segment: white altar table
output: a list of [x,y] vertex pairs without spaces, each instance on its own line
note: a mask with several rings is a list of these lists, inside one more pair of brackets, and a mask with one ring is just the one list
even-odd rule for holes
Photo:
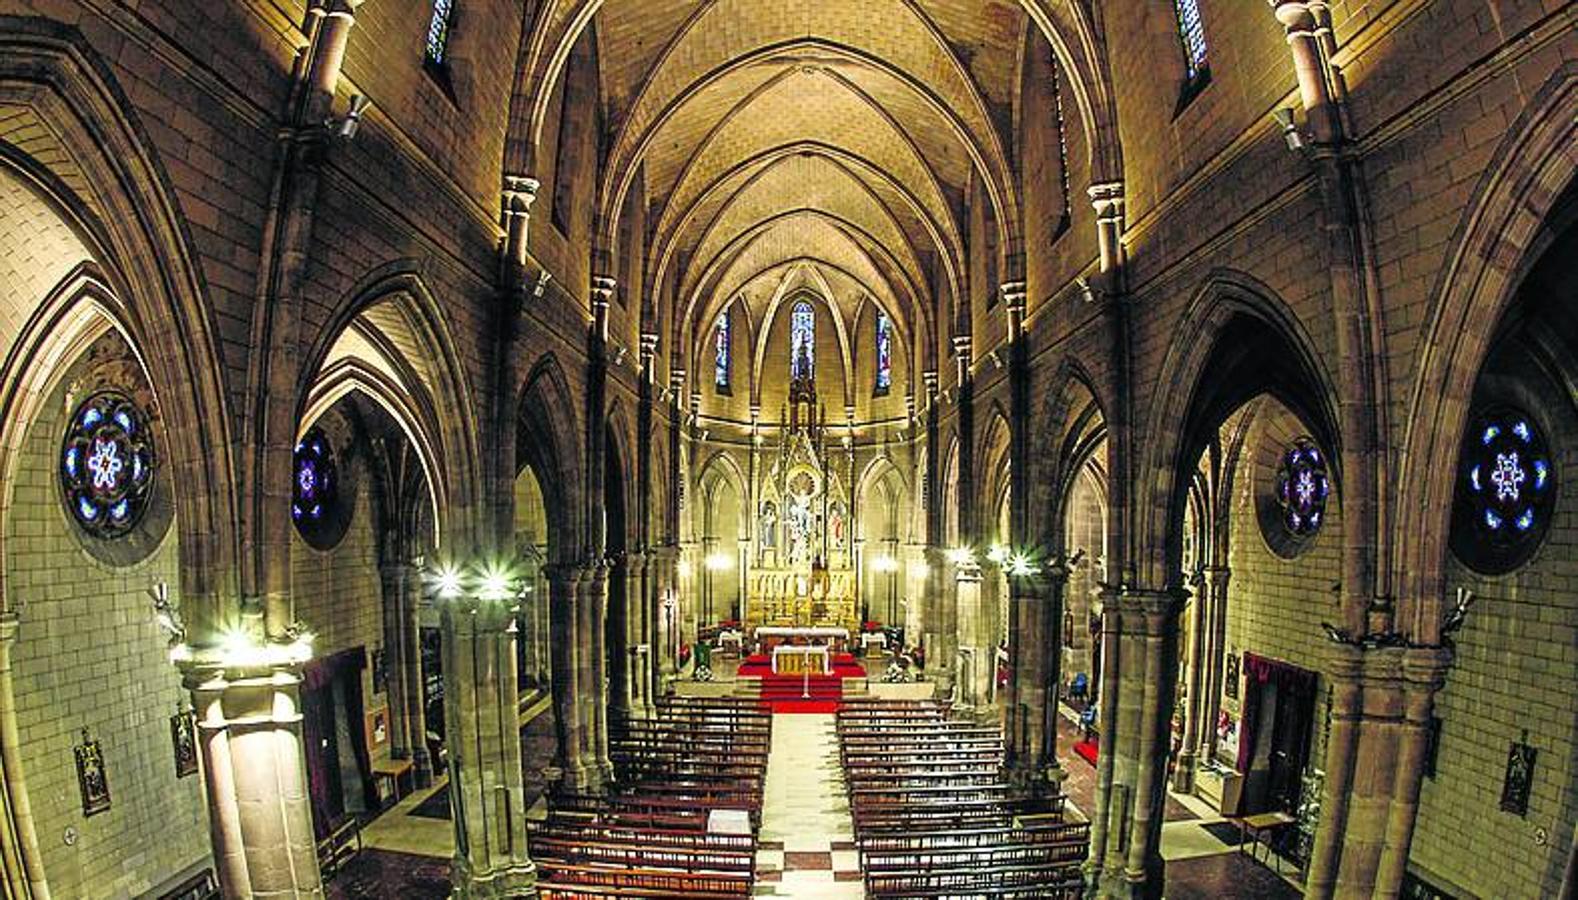
[[849,631],[843,628],[831,627],[807,627],[762,626],[755,628],[754,637],[758,644],[774,639],[791,640],[804,637],[808,642],[831,645],[836,649],[847,645],[849,641]]
[[809,670],[813,674],[828,674],[831,670],[831,659],[827,646],[802,646],[780,645],[772,651],[771,669],[774,674],[801,674]]

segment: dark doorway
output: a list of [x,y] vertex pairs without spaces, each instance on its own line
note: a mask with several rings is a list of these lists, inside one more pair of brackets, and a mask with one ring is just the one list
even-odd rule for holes
[[1238,767],[1245,776],[1241,815],[1272,811],[1295,812],[1301,792],[1302,775],[1307,763],[1316,688],[1315,672],[1245,652],[1243,659],[1246,686],[1245,690]]
[[302,695],[303,729],[315,833],[322,839],[347,818],[377,809],[370,767],[364,720],[362,672],[366,664],[365,648],[357,647],[311,663],[305,668]]

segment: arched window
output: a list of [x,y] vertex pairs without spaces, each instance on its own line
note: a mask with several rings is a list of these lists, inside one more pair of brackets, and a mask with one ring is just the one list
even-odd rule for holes
[[1192,86],[1204,80],[1208,73],[1208,51],[1203,24],[1197,0],[1174,0],[1179,32],[1185,58],[1187,82]]
[[61,479],[64,499],[76,522],[92,537],[117,538],[130,532],[146,510],[151,497],[155,471],[154,439],[145,414],[128,396],[110,390],[93,395],[79,405],[70,421],[61,450]]
[[1284,453],[1277,477],[1277,498],[1282,510],[1283,525],[1290,534],[1296,537],[1310,537],[1318,531],[1324,520],[1329,490],[1329,484],[1325,461],[1319,449],[1308,438],[1300,438]]
[[1532,418],[1512,408],[1498,408],[1481,413],[1465,439],[1460,456],[1461,469],[1454,512],[1452,546],[1457,556],[1470,567],[1485,574],[1503,574],[1526,562],[1538,544],[1550,519],[1556,491],[1556,473],[1547,442]]
[[731,387],[731,318],[727,309],[720,313],[715,325],[714,343],[715,359],[715,388],[721,393],[728,393]]
[[790,374],[792,380],[812,380],[815,361],[815,319],[813,307],[809,302],[802,300],[793,307],[791,318],[791,363]]
[[447,62],[447,46],[450,35],[450,22],[454,7],[454,0],[434,0],[430,22],[425,45],[425,60],[435,66],[444,66]]
[[320,429],[314,428],[308,432],[296,446],[293,459],[293,482],[292,517],[298,526],[305,528],[325,520],[338,493],[338,479],[332,448],[327,438]]
[[892,348],[893,340],[891,320],[885,312],[878,311],[876,319],[876,365],[875,392],[878,396],[887,394],[892,385]]

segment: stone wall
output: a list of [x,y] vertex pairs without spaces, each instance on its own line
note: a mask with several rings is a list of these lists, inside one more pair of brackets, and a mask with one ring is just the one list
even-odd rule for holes
[[[56,390],[30,428],[20,457],[12,504],[5,520],[6,578],[10,602],[21,609],[20,635],[12,651],[22,764],[47,877],[54,897],[128,897],[152,891],[209,858],[208,825],[200,775],[176,778],[169,717],[191,706],[179,673],[167,658],[167,634],[155,623],[149,589],[162,581],[179,601],[176,526],[172,523],[150,555],[130,565],[110,565],[85,551],[84,542],[98,540],[83,534],[64,508],[56,478],[61,439],[70,410],[64,390]],[[73,750],[86,727],[101,748],[112,804],[108,811],[84,817]]]

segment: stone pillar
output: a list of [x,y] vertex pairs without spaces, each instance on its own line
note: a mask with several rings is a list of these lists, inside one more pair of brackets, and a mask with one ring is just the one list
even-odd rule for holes
[[[28,790],[23,777],[20,734],[17,721],[12,656],[20,624],[19,614],[14,610],[0,611],[0,768],[4,783],[0,790],[0,813],[12,826],[13,836],[2,845],[3,862],[0,866],[0,877],[10,892],[5,896],[48,898],[49,894]],[[220,858],[217,840],[215,846],[216,859]]]
[[1325,794],[1306,884],[1306,896],[1314,898],[1357,896],[1397,897],[1400,892],[1415,823],[1433,701],[1452,659],[1447,648],[1369,648],[1343,643],[1332,646],[1328,677],[1332,683],[1331,731],[1327,749]]
[[497,596],[472,595],[441,599],[448,758],[456,847],[452,863],[453,898],[502,898],[534,894],[536,874],[528,853],[521,751],[517,722],[518,710],[516,632],[512,593],[502,590]]
[[1165,796],[1169,725],[1175,695],[1179,594],[1173,591],[1124,588],[1104,604],[1104,632],[1101,752],[1098,780],[1097,816],[1093,817],[1091,867],[1096,870],[1088,884],[1091,896],[1130,898],[1160,898],[1164,872],[1159,850]]
[[582,601],[579,609],[581,632],[579,647],[581,658],[579,669],[580,686],[579,707],[583,724],[582,743],[583,765],[600,781],[606,783],[612,779],[613,769],[608,753],[607,726],[608,684],[607,645],[606,637],[609,567],[599,562],[584,566],[580,586]]
[[1049,796],[1059,794],[1065,773],[1057,757],[1058,657],[1059,603],[1055,602],[1067,581],[1069,569],[1054,563],[1042,572],[1049,583],[1038,593],[1035,577],[1027,573],[1009,575],[1011,629],[1009,634],[1010,680],[1005,696],[1006,766],[1009,783],[1022,795]]
[[943,550],[937,547],[928,546],[925,551],[927,571],[923,624],[924,631],[923,642],[927,675],[934,683],[937,697],[948,698],[953,694],[957,664],[957,633],[954,628],[956,593],[952,580],[952,564]]
[[1317,17],[1311,7],[1326,5],[1305,0],[1268,0],[1278,21],[1284,25],[1302,101],[1308,117],[1312,136],[1317,143],[1330,144],[1340,135],[1340,129],[1319,37]]
[[959,645],[957,651],[958,667],[959,711],[970,714],[987,702],[990,675],[983,679],[983,670],[990,672],[995,660],[995,648],[981,642],[980,613],[983,574],[981,567],[973,557],[956,561],[954,567],[954,580],[955,632]]
[[1204,571],[1206,604],[1203,608],[1206,614],[1203,687],[1198,706],[1200,713],[1200,760],[1214,760],[1217,748],[1217,723],[1220,713],[1225,674],[1224,663],[1226,640],[1226,617],[1227,595],[1231,572],[1225,567],[1207,567]]
[[1204,673],[1204,652],[1208,627],[1209,587],[1203,580],[1195,587],[1189,629],[1186,663],[1188,675],[1187,695],[1184,700],[1184,729],[1181,747],[1172,783],[1172,790],[1187,794],[1193,792],[1199,754],[1202,709],[1201,696],[1205,684]]
[[582,695],[578,651],[582,570],[575,566],[552,565],[544,568],[549,584],[549,605],[550,619],[549,646],[552,697],[556,720],[558,755],[555,766],[561,773],[561,789],[574,793],[586,792],[592,788],[592,775],[583,765],[581,752],[583,724],[579,710]]
[[403,663],[404,659],[404,582],[414,576],[408,563],[383,561],[379,564],[379,571],[382,593],[383,642],[389,716],[389,741],[391,758],[409,760],[414,743],[406,708],[411,701],[408,694]]
[[323,897],[305,767],[300,699],[301,667],[311,650],[304,645],[270,644],[221,657],[183,663],[184,686],[192,693],[214,856],[222,893],[228,897]]
[[396,668],[389,679],[391,694],[398,692],[401,701],[396,711],[390,714],[400,718],[401,724],[396,733],[404,733],[407,740],[406,753],[413,763],[413,779],[417,787],[431,786],[434,775],[433,762],[426,743],[427,726],[425,704],[425,682],[423,677],[420,636],[421,626],[421,575],[414,565],[404,562],[385,565],[385,582],[386,596],[395,624],[392,643],[386,645],[392,649],[390,665]]
[[503,250],[505,264],[517,285],[524,277],[527,260],[527,244],[531,209],[540,188],[540,182],[534,178],[517,175],[505,175],[502,196],[502,207],[506,233]]

